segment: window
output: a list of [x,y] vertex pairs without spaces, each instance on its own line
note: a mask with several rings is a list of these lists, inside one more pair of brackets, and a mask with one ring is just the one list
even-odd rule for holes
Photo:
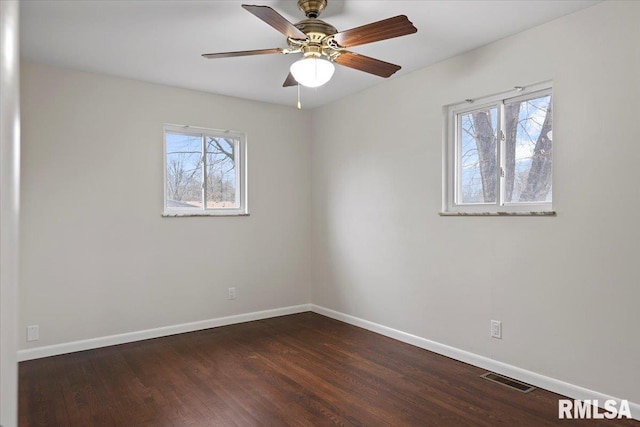
[[518,213],[525,214],[552,213],[552,128],[553,124],[552,107],[552,93],[550,83],[543,86],[519,88],[509,93],[445,107],[447,123],[445,145],[445,165],[444,211],[465,214]]
[[246,194],[246,139],[244,134],[227,131],[222,131],[185,126],[165,125],[164,131],[165,161],[165,191],[164,216],[217,215],[247,215]]

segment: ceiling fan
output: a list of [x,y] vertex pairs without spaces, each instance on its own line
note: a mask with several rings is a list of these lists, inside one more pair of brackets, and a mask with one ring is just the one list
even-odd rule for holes
[[302,53],[302,58],[291,65],[289,74],[284,82],[283,87],[294,86],[299,84],[309,87],[317,87],[329,82],[334,72],[334,63],[386,78],[401,70],[400,66],[346,50],[347,48],[415,33],[417,30],[404,14],[340,32],[334,27],[318,18],[327,5],[327,0],[298,0],[298,8],[308,17],[294,25],[269,6],[251,5],[242,5],[242,7],[283,34],[287,37],[288,48],[279,48],[204,54],[202,56],[209,59],[269,54],[293,54]]

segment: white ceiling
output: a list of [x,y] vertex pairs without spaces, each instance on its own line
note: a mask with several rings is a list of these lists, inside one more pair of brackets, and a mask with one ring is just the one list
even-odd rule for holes
[[[199,56],[204,53],[286,47],[286,37],[240,7],[242,3],[268,5],[294,23],[304,18],[295,0],[137,1],[22,0],[21,5],[21,50],[23,59],[232,96],[294,106],[296,101],[296,87],[282,88],[289,66],[298,57],[278,54],[208,60]],[[418,29],[416,34],[357,47],[353,51],[403,66],[393,78],[592,5],[599,1],[584,0],[436,1],[329,0],[327,8],[320,18],[332,24],[340,31],[401,14],[406,14]],[[338,66],[332,81],[317,89],[303,88],[303,102],[306,109],[322,105],[383,82],[380,77]]]

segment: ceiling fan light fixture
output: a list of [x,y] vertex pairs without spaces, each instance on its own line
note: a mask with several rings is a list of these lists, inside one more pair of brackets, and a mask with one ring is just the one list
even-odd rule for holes
[[335,67],[333,63],[325,59],[312,56],[300,59],[291,65],[290,72],[298,83],[304,86],[313,88],[321,86],[325,84],[330,80],[334,73]]

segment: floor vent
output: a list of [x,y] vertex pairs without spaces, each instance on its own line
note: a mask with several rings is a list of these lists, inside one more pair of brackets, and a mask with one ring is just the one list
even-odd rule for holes
[[497,383],[518,391],[525,393],[535,390],[535,387],[525,383],[520,382],[516,380],[491,372],[488,372],[480,376],[481,377],[493,382]]

